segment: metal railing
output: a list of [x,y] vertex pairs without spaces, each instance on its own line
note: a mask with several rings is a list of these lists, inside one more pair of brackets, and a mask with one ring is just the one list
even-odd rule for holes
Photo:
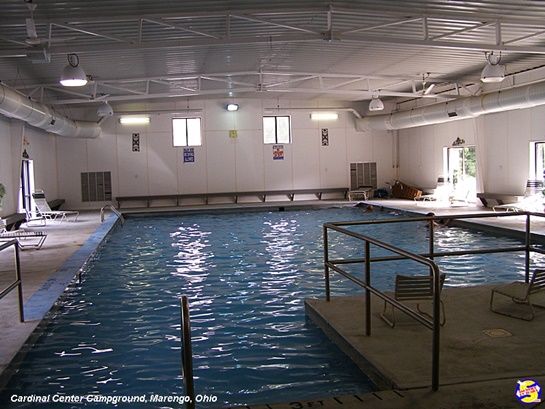
[[194,380],[193,373],[192,351],[191,338],[191,330],[189,308],[188,297],[183,295],[180,302],[181,316],[181,333],[182,349],[181,353],[182,367],[182,375],[184,382],[187,400],[186,401],[188,409],[194,409],[195,405]]
[[[460,215],[415,217],[399,219],[379,219],[348,222],[332,222],[323,224],[324,240],[324,259],[326,300],[330,302],[331,292],[329,278],[331,269],[365,289],[365,336],[371,336],[371,294],[377,296],[405,313],[428,328],[432,330],[432,390],[437,391],[439,387],[440,322],[440,270],[434,259],[438,257],[443,257],[473,254],[481,254],[524,251],[525,255],[525,276],[528,283],[530,272],[530,252],[545,254],[545,250],[532,245],[530,216],[545,217],[541,213],[520,212],[522,213],[485,213]],[[519,217],[526,216],[524,236],[525,244],[520,246],[501,247],[471,250],[460,250],[445,252],[435,252],[434,233],[434,221],[447,219],[455,220],[460,224],[465,225],[462,219],[472,219],[498,217]],[[429,268],[429,272],[433,277],[433,308],[431,321],[371,285],[371,263],[398,260],[409,259]],[[346,227],[361,225],[400,223],[423,222],[428,224],[429,232],[428,254],[417,254],[353,231],[347,229]],[[364,257],[330,260],[329,237],[330,230],[349,236],[364,242]],[[342,268],[343,265],[363,263],[365,267],[364,281],[358,278]],[[371,257],[371,244],[395,254],[394,255],[375,257]]]
[[115,214],[116,214],[121,221],[122,226],[124,223],[124,218],[120,212],[112,205],[110,204],[111,205],[106,205],[101,208],[100,213],[101,222],[105,221],[104,220],[104,213],[106,209],[112,210],[111,211]]
[[15,265],[15,281],[11,283],[4,289],[0,293],[0,299],[4,298],[8,294],[13,290],[17,288],[18,293],[18,297],[19,319],[22,324],[24,321],[24,312],[23,299],[22,284],[20,266],[19,249],[17,240],[9,240],[11,241],[4,242],[0,244],[0,251],[3,251],[12,246],[14,247]]

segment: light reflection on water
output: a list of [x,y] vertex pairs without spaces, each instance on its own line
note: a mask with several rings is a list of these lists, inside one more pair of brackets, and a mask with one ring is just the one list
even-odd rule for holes
[[[123,228],[117,231],[101,251],[81,286],[69,289],[66,303],[27,358],[26,362],[0,399],[1,407],[15,407],[6,400],[10,390],[22,394],[53,394],[184,395],[180,375],[180,328],[179,297],[186,294],[190,299],[196,393],[216,395],[219,401],[214,406],[271,402],[346,394],[372,390],[372,386],[353,364],[330,343],[316,326],[304,317],[304,299],[324,296],[322,226],[325,221],[356,220],[365,217],[392,217],[386,213],[362,214],[359,209],[330,209],[326,211],[236,214],[217,216],[186,216],[177,218],[129,219]],[[438,260],[447,275],[446,287],[514,280],[523,272],[524,255],[499,254],[462,256]],[[391,225],[356,227],[360,231],[401,247],[424,253],[427,249],[428,229],[420,222],[402,227]],[[456,228],[440,228],[435,233],[437,251],[458,250],[465,245],[487,247],[519,242]],[[394,273],[411,273],[406,260],[373,265],[374,286],[389,290]],[[330,242],[334,257],[361,256],[362,245],[349,238],[332,235]],[[333,274],[332,289],[334,295],[362,293],[351,283]],[[380,249],[372,248],[373,255],[382,254]],[[353,273],[361,275],[361,265]]]

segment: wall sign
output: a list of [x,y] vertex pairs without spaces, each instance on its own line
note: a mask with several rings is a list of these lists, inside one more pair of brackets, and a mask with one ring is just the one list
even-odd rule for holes
[[273,160],[283,160],[284,158],[284,154],[283,145],[273,145]]
[[132,151],[135,152],[139,152],[140,150],[140,134],[138,133],[133,133],[132,136]]
[[321,132],[322,146],[329,146],[329,136],[328,129],[326,128],[322,129],[321,128]]
[[194,162],[195,160],[194,148],[184,148],[183,151],[183,161],[184,163],[189,162]]

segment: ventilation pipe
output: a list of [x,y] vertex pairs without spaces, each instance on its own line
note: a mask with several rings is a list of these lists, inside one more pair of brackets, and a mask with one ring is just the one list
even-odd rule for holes
[[454,120],[471,118],[486,114],[533,107],[545,104],[545,82],[514,88],[504,91],[495,92],[478,96],[463,98],[447,102],[389,114],[369,116],[356,120],[356,127],[358,131],[384,130],[394,130],[443,123]]
[[101,135],[101,129],[98,123],[85,121],[75,121],[67,118],[58,113],[51,108],[32,100],[20,93],[0,83],[0,113],[8,117],[19,119],[31,125],[49,132],[64,136],[78,138],[95,138]]

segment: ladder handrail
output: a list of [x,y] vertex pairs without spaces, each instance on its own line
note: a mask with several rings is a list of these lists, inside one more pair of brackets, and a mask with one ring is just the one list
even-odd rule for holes
[[100,211],[101,222],[105,221],[104,220],[104,213],[105,209],[109,209],[110,210],[115,214],[116,214],[121,221],[122,224],[124,224],[124,219],[122,215],[113,205],[109,204],[102,207]]
[[24,313],[23,294],[22,283],[22,279],[20,265],[19,248],[17,240],[13,239],[5,242],[0,243],[0,252],[12,246],[14,247],[14,253],[15,275],[16,276],[15,281],[11,283],[4,289],[0,289],[0,299],[4,298],[6,295],[16,288],[18,293],[19,320],[21,323],[25,323]]
[[181,330],[182,352],[181,356],[182,364],[182,375],[186,392],[187,401],[186,401],[188,409],[195,409],[194,379],[193,374],[192,349],[191,340],[191,328],[190,321],[188,297],[184,295],[180,300],[181,318]]

